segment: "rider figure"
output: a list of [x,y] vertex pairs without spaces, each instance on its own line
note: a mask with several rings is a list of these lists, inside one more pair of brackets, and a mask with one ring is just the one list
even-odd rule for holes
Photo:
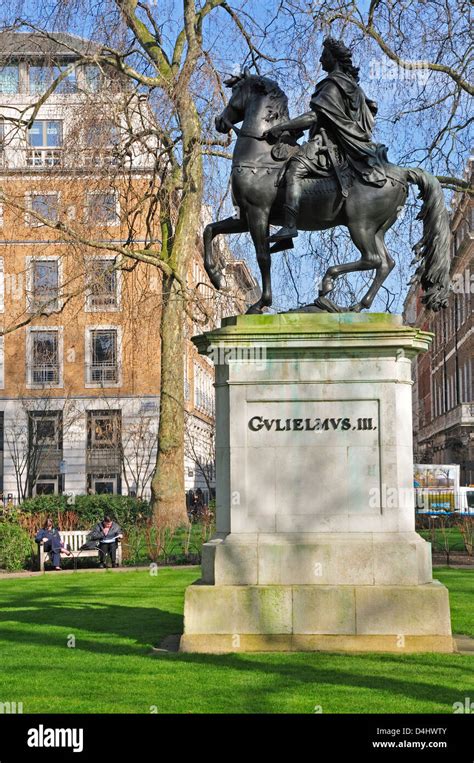
[[[334,147],[336,146],[356,173],[369,185],[383,186],[387,182],[383,164],[387,162],[386,147],[371,141],[374,119],[377,109],[376,103],[368,99],[358,83],[358,68],[353,66],[351,52],[342,42],[329,37],[324,40],[320,64],[329,75],[318,83],[310,102],[311,110],[296,118],[279,124],[268,130],[264,137],[278,139],[284,131],[299,131],[309,129],[309,142],[302,145],[289,161],[284,175],[286,187],[284,227],[270,237],[271,242],[298,236],[297,217],[302,188],[302,179],[318,176],[318,153],[326,151],[334,164]],[[321,135],[326,136],[329,147],[322,148]],[[335,165],[336,175],[340,181],[339,174]],[[345,196],[348,191],[342,190]]]

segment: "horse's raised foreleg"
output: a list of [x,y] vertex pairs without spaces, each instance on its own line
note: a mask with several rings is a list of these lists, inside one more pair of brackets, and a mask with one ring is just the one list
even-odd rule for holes
[[213,240],[217,235],[224,234],[236,234],[245,232],[249,229],[246,220],[230,217],[223,220],[210,223],[205,228],[203,233],[204,251],[204,266],[211,282],[216,289],[220,289],[222,282],[222,273],[216,266],[214,261],[212,244]]
[[259,300],[247,309],[247,314],[262,313],[264,307],[269,307],[272,303],[271,272],[271,261],[270,248],[268,240],[269,228],[269,214],[267,210],[254,207],[249,210],[248,215],[249,228],[256,251],[257,260],[261,274],[262,280],[262,294]]

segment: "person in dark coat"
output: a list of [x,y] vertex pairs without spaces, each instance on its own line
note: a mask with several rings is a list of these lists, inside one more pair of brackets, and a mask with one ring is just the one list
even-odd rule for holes
[[38,545],[43,544],[44,551],[49,552],[55,570],[60,570],[60,557],[61,551],[66,551],[59,532],[57,528],[54,528],[53,522],[51,518],[47,518],[42,529],[39,530],[35,537],[35,541]]
[[121,528],[109,515],[105,515],[102,521],[98,523],[92,530],[88,536],[88,541],[98,541],[99,554],[101,567],[106,567],[108,558],[110,556],[112,567],[117,567],[116,559],[117,543],[123,536]]

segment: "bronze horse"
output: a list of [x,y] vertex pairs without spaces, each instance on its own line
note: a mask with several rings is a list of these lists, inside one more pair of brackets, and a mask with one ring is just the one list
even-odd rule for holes
[[[372,305],[374,298],[395,264],[386,247],[384,237],[406,202],[409,182],[418,186],[423,203],[419,216],[423,223],[423,237],[414,248],[418,267],[414,277],[425,292],[423,300],[429,309],[436,311],[446,306],[449,291],[450,243],[449,218],[440,184],[434,176],[419,168],[404,168],[387,162],[386,169],[388,180],[383,187],[370,186],[354,173],[347,198],[343,196],[334,174],[325,180],[306,179],[297,219],[298,230],[312,231],[328,229],[341,225],[348,228],[351,238],[362,256],[358,261],[332,266],[326,270],[316,303],[306,309],[337,311],[342,310],[325,296],[334,288],[335,279],[342,274],[359,271],[375,270],[374,278],[366,294],[348,309],[357,312]],[[283,225],[284,189],[276,183],[283,164],[271,143],[263,136],[270,128],[288,119],[288,102],[285,94],[274,81],[263,76],[251,75],[246,69],[243,74],[232,78],[227,84],[233,88],[230,101],[215,123],[218,132],[228,134],[232,128],[238,135],[233,155],[232,174],[232,195],[240,215],[211,223],[204,229],[204,266],[215,289],[222,287],[222,276],[215,264],[211,243],[216,235],[250,232],[255,248],[262,279],[262,293],[260,299],[248,309],[247,313],[260,313],[272,304],[271,271],[271,253],[290,247],[285,242],[269,247],[269,225]],[[242,121],[241,129],[234,127]]]

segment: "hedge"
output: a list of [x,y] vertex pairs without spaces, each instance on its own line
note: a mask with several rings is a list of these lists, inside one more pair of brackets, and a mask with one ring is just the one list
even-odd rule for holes
[[20,507],[21,511],[32,515],[46,512],[55,515],[59,512],[73,511],[77,514],[81,522],[86,528],[94,524],[103,518],[104,514],[109,514],[124,528],[134,525],[151,516],[151,507],[148,502],[128,496],[112,495],[80,495],[72,497],[53,495],[44,495],[24,500]]
[[11,522],[0,522],[0,569],[4,569],[8,571],[14,571],[23,569],[31,559],[32,553],[32,542],[28,533],[18,525]]

